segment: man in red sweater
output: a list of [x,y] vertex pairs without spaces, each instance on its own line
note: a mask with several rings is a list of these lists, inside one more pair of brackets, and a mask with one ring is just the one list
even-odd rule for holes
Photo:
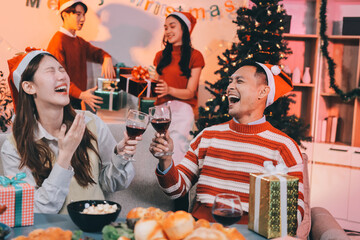
[[[229,104],[229,114],[234,118],[228,122],[206,128],[194,138],[184,159],[175,167],[171,156],[158,157],[159,163],[156,173],[159,183],[164,192],[173,199],[183,196],[189,191],[194,184],[198,183],[196,191],[196,201],[192,211],[193,216],[199,219],[203,218],[214,222],[211,210],[215,197],[218,193],[231,193],[240,196],[245,214],[241,220],[242,224],[247,222],[247,217],[249,197],[249,173],[264,172],[264,161],[272,161],[274,165],[281,163],[285,164],[289,170],[288,174],[299,178],[298,223],[300,223],[304,214],[303,163],[302,156],[298,146],[295,141],[266,121],[264,114],[265,108],[270,105],[279,97],[292,90],[292,84],[290,78],[280,70],[278,66],[273,66],[250,61],[244,61],[238,70],[230,77],[227,92]],[[153,154],[164,151],[171,151],[175,147],[167,132],[166,136],[157,134],[150,145],[150,150]]]
[[109,54],[101,49],[94,46],[80,37],[76,35],[76,31],[82,30],[85,20],[85,15],[87,11],[87,6],[80,0],[59,0],[59,11],[63,20],[63,24],[59,31],[55,33],[48,46],[47,51],[54,55],[65,68],[70,77],[70,94],[72,106],[77,109],[81,109],[81,100],[94,111],[102,102],[102,98],[93,94],[97,87],[87,89],[87,71],[86,62],[89,61],[102,64],[102,75],[106,78],[113,78],[115,74],[111,57]]

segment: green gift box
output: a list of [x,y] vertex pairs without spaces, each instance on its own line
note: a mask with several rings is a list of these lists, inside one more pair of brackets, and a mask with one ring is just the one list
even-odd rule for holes
[[156,100],[156,98],[152,97],[143,97],[145,98],[141,98],[139,102],[139,109],[140,111],[148,114],[149,113],[148,111],[150,107],[153,107]]
[[[272,238],[283,237],[288,235],[292,236],[296,236],[297,224],[298,190],[299,181],[298,177],[290,176],[284,173],[273,171],[272,171],[265,173],[250,173],[249,211],[249,217],[248,228],[267,238]],[[275,170],[275,168],[270,161],[273,170]]]
[[112,110],[118,110],[122,108],[126,107],[127,100],[127,96],[126,92],[122,91],[105,91],[97,90],[93,93],[97,96],[98,96],[102,97],[103,101],[103,103],[99,105],[101,109]]

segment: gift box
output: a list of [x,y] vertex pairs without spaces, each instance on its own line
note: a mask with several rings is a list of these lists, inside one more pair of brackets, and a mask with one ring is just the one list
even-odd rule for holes
[[143,98],[141,98],[139,102],[139,109],[140,111],[148,114],[150,112],[148,111],[150,107],[153,107],[156,100],[156,98],[150,97],[149,98],[145,97]]
[[4,223],[11,227],[26,226],[33,225],[34,219],[34,186],[30,185],[21,179],[26,177],[25,173],[19,173],[14,177],[10,178],[4,176],[0,176],[0,204],[5,205],[7,208],[5,212],[0,216],[0,222]]
[[98,78],[98,81],[97,86],[98,86],[97,90],[102,91],[110,91],[118,86],[118,84],[120,81],[120,79],[118,78],[114,79]]
[[127,99],[127,94],[123,91],[115,91],[113,90],[109,91],[105,91],[97,90],[93,93],[97,96],[98,96],[102,97],[103,101],[103,103],[99,105],[101,109],[112,110],[118,110],[122,108],[126,107]]
[[120,75],[123,74],[131,74],[131,73],[133,69],[134,68],[128,67],[124,67],[126,66],[120,67],[115,65],[114,67],[116,75],[116,78],[120,78]]
[[299,179],[296,177],[287,175],[287,168],[284,164],[280,164],[275,167],[273,166],[271,161],[263,163],[267,173],[250,173],[250,180],[249,211],[249,217],[248,228],[267,238],[283,237],[288,235],[295,236],[297,228],[297,215],[298,189]]
[[154,89],[157,83],[150,79],[141,80],[143,79],[136,79],[130,74],[123,74],[121,75],[120,76],[120,81],[118,85],[120,89],[139,98],[144,97],[152,97],[156,96]]

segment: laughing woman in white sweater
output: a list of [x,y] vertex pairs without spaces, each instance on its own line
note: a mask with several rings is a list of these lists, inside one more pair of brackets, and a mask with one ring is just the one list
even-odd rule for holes
[[13,125],[13,131],[4,143],[1,150],[1,156],[5,174],[13,176],[20,172],[25,172],[27,176],[25,180],[35,187],[35,212],[52,213],[65,213],[67,204],[71,201],[94,199],[104,199],[104,192],[113,192],[127,188],[134,177],[134,168],[131,162],[126,161],[123,157],[125,153],[134,154],[138,141],[142,139],[129,140],[126,134],[123,140],[117,143],[105,123],[98,117],[90,112],[76,111],[69,105],[69,77],[65,70],[55,58],[47,52],[29,49],[25,55],[17,56],[8,61],[10,71],[9,82],[16,109],[16,114]]

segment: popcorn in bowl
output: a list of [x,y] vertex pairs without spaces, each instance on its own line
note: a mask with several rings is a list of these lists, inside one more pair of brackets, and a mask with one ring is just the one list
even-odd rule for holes
[[116,204],[111,205],[107,203],[103,204],[91,205],[88,203],[86,203],[85,206],[84,210],[80,213],[87,214],[95,214],[93,215],[100,214],[107,214],[116,212],[116,211],[118,208]]

